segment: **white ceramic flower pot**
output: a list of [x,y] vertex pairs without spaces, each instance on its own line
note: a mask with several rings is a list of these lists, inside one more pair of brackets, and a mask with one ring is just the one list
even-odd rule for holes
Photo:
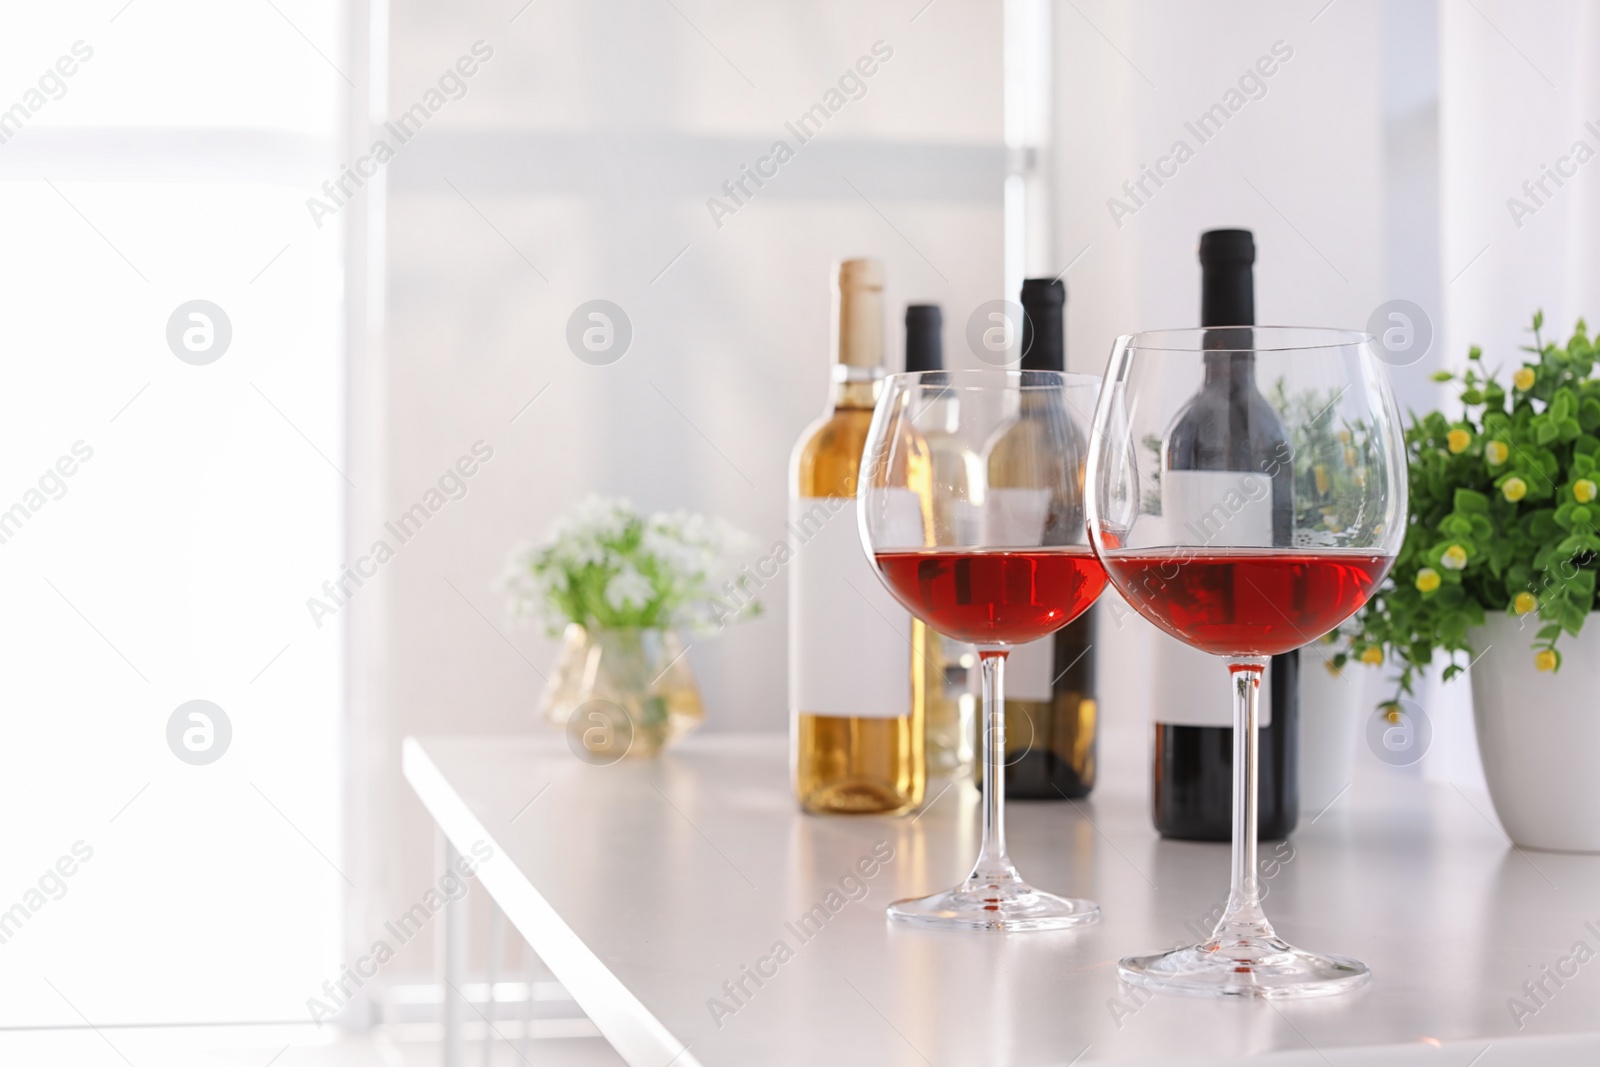
[[1557,674],[1536,671],[1531,643],[1538,624],[1491,613],[1485,626],[1473,630],[1468,638],[1480,657],[1470,670],[1477,740],[1486,779],[1499,820],[1511,839],[1520,847],[1571,852],[1600,852],[1600,699],[1596,698],[1594,664],[1600,660],[1600,624],[1591,619],[1577,638],[1563,636],[1558,643],[1565,664]]

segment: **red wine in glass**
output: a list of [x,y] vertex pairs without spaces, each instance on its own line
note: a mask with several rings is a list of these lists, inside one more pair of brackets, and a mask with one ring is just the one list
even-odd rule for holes
[[1073,621],[1096,600],[1106,584],[1106,573],[1087,545],[1017,549],[944,549],[882,552],[875,555],[879,571],[891,591],[910,611],[940,634],[977,645],[1020,644],[1039,639]]
[[1102,560],[1124,594],[1153,622],[1190,645],[1216,655],[1276,655],[1300,647],[1328,633],[1363,606],[1392,563],[1394,557],[1350,550],[1205,549],[1191,552],[1170,548],[1151,551],[1111,551]]

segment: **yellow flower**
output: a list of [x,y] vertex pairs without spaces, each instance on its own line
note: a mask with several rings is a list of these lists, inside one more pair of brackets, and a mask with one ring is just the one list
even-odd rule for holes
[[1524,591],[1519,593],[1513,598],[1512,609],[1518,615],[1525,615],[1534,611],[1537,607],[1537,599],[1532,593]]
[[1527,391],[1535,384],[1535,373],[1533,369],[1528,367],[1524,367],[1517,370],[1512,377],[1514,386],[1519,390]]
[[1317,492],[1319,496],[1325,496],[1328,492],[1330,482],[1326,465],[1318,464],[1313,467],[1313,474]]
[[1553,650],[1543,649],[1536,653],[1535,660],[1536,669],[1543,672],[1550,672],[1556,669],[1558,662],[1557,654]]
[[1441,558],[1441,565],[1447,569],[1458,571],[1464,569],[1467,563],[1467,554],[1464,548],[1457,544],[1446,549]]
[[1580,503],[1587,503],[1595,500],[1597,493],[1597,486],[1593,480],[1581,479],[1574,484],[1573,493],[1575,500]]
[[1426,594],[1438,590],[1442,580],[1440,574],[1434,569],[1425,567],[1420,570],[1415,581],[1415,585],[1418,590]]
[[1341,674],[1341,668],[1334,663],[1331,659],[1324,661],[1324,666],[1329,674],[1334,677],[1339,677]]
[[1502,486],[1502,492],[1506,500],[1515,503],[1524,498],[1527,492],[1527,484],[1519,477],[1511,477]]
[[1364,663],[1371,665],[1381,665],[1383,661],[1384,656],[1382,648],[1378,646],[1370,646],[1360,654],[1360,660]]
[[1460,427],[1449,431],[1447,438],[1448,450],[1453,454],[1458,454],[1465,451],[1470,445],[1472,437],[1470,432]]
[[1498,441],[1489,441],[1485,447],[1485,456],[1489,464],[1493,466],[1502,465],[1509,458],[1509,449],[1506,443]]
[[1390,707],[1385,713],[1384,718],[1392,724],[1398,725],[1402,720],[1402,713],[1398,707]]

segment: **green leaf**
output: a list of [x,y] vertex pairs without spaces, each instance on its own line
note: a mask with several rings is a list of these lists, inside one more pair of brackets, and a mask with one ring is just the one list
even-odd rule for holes
[[1570,606],[1563,614],[1563,629],[1572,636],[1577,636],[1581,629],[1587,612],[1582,608],[1575,606]]
[[1576,412],[1577,403],[1575,395],[1570,388],[1562,388],[1556,390],[1547,409],[1556,420],[1564,420],[1572,416]]
[[1596,572],[1587,570],[1580,570],[1570,580],[1570,588],[1574,597],[1581,598],[1582,602],[1593,603],[1596,587]]
[[1489,499],[1487,495],[1471,488],[1458,487],[1453,494],[1453,506],[1456,511],[1477,514],[1487,514],[1489,509]]
[[1592,432],[1600,427],[1600,399],[1590,396],[1581,401],[1578,412],[1578,420],[1584,432]]
[[1522,520],[1526,528],[1527,535],[1536,540],[1545,540],[1556,535],[1558,527],[1555,521],[1555,513],[1553,509],[1541,509],[1530,513]]

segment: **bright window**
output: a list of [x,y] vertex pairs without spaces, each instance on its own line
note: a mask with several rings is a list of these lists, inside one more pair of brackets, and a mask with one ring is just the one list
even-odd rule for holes
[[[343,615],[314,626],[305,604],[339,569],[346,483],[341,229],[311,225],[304,201],[335,169],[335,137],[350,90],[340,70],[342,4],[287,0],[258,4],[116,2],[10,8],[0,22],[0,214],[7,222],[0,276],[0,648],[6,745],[0,749],[0,807],[6,829],[0,871],[0,1026],[306,1019],[306,1000],[338,973],[342,906],[340,756]],[[182,719],[169,745],[169,721],[180,706],[199,699],[223,710]]]

